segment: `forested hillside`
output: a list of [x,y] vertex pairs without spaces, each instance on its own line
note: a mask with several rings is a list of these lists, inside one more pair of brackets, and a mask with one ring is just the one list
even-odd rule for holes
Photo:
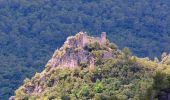
[[115,43],[121,48],[127,46],[131,49],[133,53],[141,57],[146,56],[152,57],[156,56],[160,56],[163,51],[170,52],[170,4],[169,0],[158,0],[156,1],[150,0],[93,0],[95,1],[89,0],[39,0],[0,0],[0,67],[0,99],[5,99],[12,95],[14,90],[20,85],[25,77],[30,77],[37,71],[41,71],[43,67],[56,48],[62,45],[65,40],[67,36],[72,35],[80,31],[86,31],[92,35],[97,35],[104,31],[108,33],[108,37],[111,41]]
[[[36,73],[35,76],[30,79],[26,78],[23,85],[18,88],[15,92],[15,96],[11,96],[9,100],[169,100],[170,90],[169,92],[170,82],[170,64],[162,63],[157,60],[152,61],[146,58],[140,58],[132,55],[129,49],[125,47],[121,52],[114,43],[110,43],[105,37],[105,33],[102,33],[101,37],[88,37],[85,33],[81,32],[74,36],[68,37],[66,41],[62,47],[56,50],[51,59],[49,60],[44,69],[41,73]],[[168,56],[164,55],[162,60],[167,58]]]

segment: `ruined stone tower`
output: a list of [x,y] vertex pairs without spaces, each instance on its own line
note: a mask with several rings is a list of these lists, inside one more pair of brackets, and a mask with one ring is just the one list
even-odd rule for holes
[[105,44],[107,40],[106,37],[106,32],[102,32],[101,35],[100,43],[103,44]]
[[80,44],[79,42],[80,45],[78,46],[83,47],[90,41],[88,41],[87,34],[83,32],[79,32],[79,36]]

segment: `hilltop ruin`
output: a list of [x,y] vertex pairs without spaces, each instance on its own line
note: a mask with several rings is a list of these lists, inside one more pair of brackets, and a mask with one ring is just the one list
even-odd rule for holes
[[[84,32],[80,32],[74,36],[72,36],[68,37],[63,46],[55,51],[52,57],[48,62],[44,71],[38,75],[38,74],[33,78],[37,79],[33,81],[28,84],[24,85],[23,88],[24,93],[29,94],[40,93],[47,88],[47,85],[43,84],[48,80],[49,76],[57,70],[61,70],[67,68],[75,68],[79,67],[82,69],[84,68],[95,69],[96,63],[98,59],[105,59],[117,57],[121,52],[120,50],[116,48],[112,48],[110,45],[112,44],[107,40],[105,32],[102,32],[100,37],[93,37],[89,36]],[[57,82],[59,80],[56,78],[53,83]],[[87,65],[85,66],[87,67],[82,67],[83,64]],[[10,97],[13,98],[15,97]]]
[[[100,44],[100,45],[104,45],[105,44],[107,40],[106,37],[106,33],[104,32],[101,33],[101,37],[92,37],[88,36],[85,32],[80,32],[74,36],[72,36],[68,37],[62,48],[61,48],[55,52],[52,58],[52,60],[51,58],[47,64],[47,65],[51,67],[55,67],[59,66],[64,68],[65,67],[76,67],[78,66],[80,62],[85,62],[89,64],[91,66],[95,65],[94,64],[93,58],[92,56],[88,54],[88,52],[84,50],[84,47],[89,44],[92,43],[96,42]],[[75,51],[78,51],[76,54]]]

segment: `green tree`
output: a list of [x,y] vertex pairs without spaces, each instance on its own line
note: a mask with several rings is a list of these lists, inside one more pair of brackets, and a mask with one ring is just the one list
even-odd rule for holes
[[99,80],[97,80],[94,86],[94,91],[98,93],[101,93],[103,90],[103,85],[101,81]]
[[124,59],[127,60],[129,59],[132,54],[130,50],[128,49],[130,48],[124,47],[126,48],[122,48],[124,49],[122,50],[124,55]]
[[154,82],[153,80],[153,87],[154,89],[160,91],[158,90],[165,89],[168,85],[168,80],[166,78],[167,75],[159,71],[157,72],[156,72],[155,76],[153,78]]
[[80,91],[83,96],[88,96],[90,92],[90,86],[89,88],[88,84],[84,84],[81,89],[81,91]]

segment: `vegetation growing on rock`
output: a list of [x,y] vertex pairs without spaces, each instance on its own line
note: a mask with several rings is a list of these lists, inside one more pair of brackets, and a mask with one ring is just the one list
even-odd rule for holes
[[[44,99],[51,100],[85,100],[89,99],[100,100],[148,100],[151,98],[155,99],[160,97],[161,98],[160,94],[170,87],[170,81],[169,77],[170,69],[170,65],[152,61],[147,58],[140,58],[132,55],[129,49],[125,48],[121,51],[114,44],[114,48],[111,43],[107,44],[102,44],[95,42],[89,42],[83,47],[77,47],[74,43],[74,46],[70,45],[71,48],[64,51],[67,55],[71,54],[76,55],[81,51],[87,54],[78,55],[77,57],[81,58],[82,55],[85,59],[86,56],[91,56],[94,60],[94,67],[90,69],[91,63],[90,63],[91,59],[86,59],[85,62],[81,61],[79,62],[78,60],[84,60],[82,59],[77,59],[78,65],[75,67],[64,67],[60,64],[57,66],[52,66],[49,64],[44,70],[44,71],[36,75],[30,80],[26,79],[24,84],[20,88],[16,90],[15,95],[15,100],[40,100]],[[79,48],[80,51],[74,52],[75,48]],[[72,37],[77,39],[74,41],[79,41],[79,39],[75,37]],[[105,54],[113,54],[109,56]],[[69,51],[73,48],[73,51]],[[63,55],[59,57],[64,57]],[[58,57],[57,55],[54,57]],[[67,59],[63,61],[67,61]]]
[[91,35],[98,36],[100,32],[104,31],[108,33],[108,37],[110,41],[115,42],[121,49],[125,46],[129,47],[135,55],[142,57],[149,56],[147,57],[153,58],[155,55],[159,58],[162,52],[170,52],[170,22],[169,18],[170,14],[170,4],[169,0],[102,0],[0,0],[0,67],[0,99],[5,100],[11,95],[13,95],[15,89],[22,84],[22,81],[27,77],[31,78],[35,73],[43,70],[44,66],[57,47],[60,47],[68,36],[80,31],[87,31]]

